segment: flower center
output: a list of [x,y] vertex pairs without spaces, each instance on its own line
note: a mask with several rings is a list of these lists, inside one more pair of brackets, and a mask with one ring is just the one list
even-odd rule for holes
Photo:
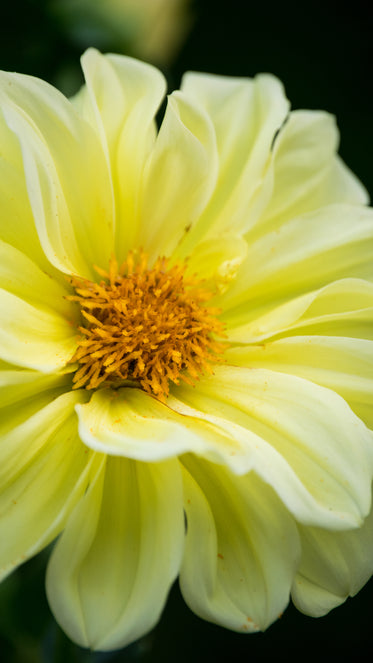
[[104,382],[116,385],[133,383],[164,401],[169,392],[169,380],[178,385],[180,379],[192,385],[203,372],[212,372],[211,364],[220,360],[224,345],[215,340],[215,336],[224,336],[223,325],[216,317],[220,310],[203,305],[213,294],[201,288],[196,280],[185,277],[186,264],[169,266],[167,258],[159,258],[150,270],[147,266],[147,256],[142,252],[130,252],[126,260],[119,269],[116,259],[111,260],[108,272],[95,268],[103,279],[98,283],[74,276],[69,279],[77,294],[67,297],[80,304],[83,323],[79,328],[81,334],[76,351],[71,360],[80,364],[73,378],[74,388],[94,389]]

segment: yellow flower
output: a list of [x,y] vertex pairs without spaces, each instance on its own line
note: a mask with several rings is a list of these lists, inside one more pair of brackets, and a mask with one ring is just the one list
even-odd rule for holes
[[372,256],[373,216],[364,189],[337,156],[338,134],[332,117],[324,112],[291,111],[279,80],[267,74],[249,80],[188,73],[179,91],[172,93],[158,134],[153,120],[166,89],[162,75],[154,68],[132,59],[88,50],[82,59],[86,85],[72,102],[41,80],[17,74],[1,74],[0,291],[1,422],[0,427],[0,568],[3,577],[59,536],[47,572],[47,593],[52,610],[65,632],[78,644],[104,650],[123,646],[144,634],[157,622],[172,583],[178,575],[185,601],[200,617],[242,632],[267,628],[285,608],[290,598],[305,613],[320,616],[359,590],[373,571],[373,524],[370,510],[373,463],[373,354],[373,285]]

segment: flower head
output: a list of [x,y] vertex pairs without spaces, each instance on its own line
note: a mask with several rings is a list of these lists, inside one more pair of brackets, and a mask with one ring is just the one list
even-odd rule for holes
[[264,629],[282,613],[290,599],[307,614],[320,616],[358,591],[373,571],[373,517],[370,510],[373,469],[372,404],[373,277],[372,264],[373,214],[362,186],[337,156],[338,134],[332,117],[323,112],[290,111],[281,83],[270,75],[239,79],[188,73],[179,92],[171,93],[159,132],[154,119],[166,87],[157,69],[123,56],[103,56],[91,49],[82,58],[86,84],[71,102],[43,81],[16,74],[1,74],[0,159],[0,304],[1,411],[0,436],[0,569],[3,577],[58,536],[47,572],[47,594],[56,619],[77,644],[103,650],[124,646],[148,631],[157,621],[176,576],[187,603],[200,617],[242,632]]

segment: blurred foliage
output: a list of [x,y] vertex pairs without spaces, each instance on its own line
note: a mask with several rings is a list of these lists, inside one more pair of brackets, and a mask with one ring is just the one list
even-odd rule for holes
[[99,49],[130,53],[136,56],[165,66],[174,57],[191,24],[190,0],[103,0],[96,2],[89,0],[50,0],[50,7],[54,15],[59,18],[71,40],[83,49],[95,44]]
[[[188,69],[233,75],[251,76],[260,71],[269,71],[281,77],[294,108],[321,108],[336,114],[342,137],[340,154],[373,194],[373,171],[371,164],[373,141],[371,66],[373,53],[372,22],[369,4],[356,0],[353,5],[317,0],[306,5],[294,0],[285,3],[244,0],[192,0],[188,3],[169,0],[174,22],[167,23],[164,7],[156,20],[156,11],[163,0],[145,0],[155,11],[151,19],[136,15],[135,10],[144,0],[130,0],[131,10],[126,20],[117,14],[125,0],[12,0],[3,4],[0,14],[0,68],[39,76],[58,86],[67,94],[75,92],[82,82],[78,59],[86,46],[93,45],[103,50],[139,56],[161,66],[172,89],[178,86],[183,72]],[[45,564],[48,556],[46,551],[24,565],[0,585],[0,663],[127,663],[140,662],[183,663],[259,661],[297,659],[306,655],[320,661],[372,661],[371,628],[372,581],[353,599],[320,620],[305,617],[291,607],[266,633],[245,637],[199,620],[185,605],[175,585],[160,623],[148,636],[121,652],[93,653],[81,649],[69,641],[52,619],[44,593]],[[112,14],[103,15],[103,6],[111,8]],[[158,48],[150,49],[152,39]]]
[[36,75],[53,83],[68,95],[74,94],[83,82],[79,64],[79,56],[88,46],[94,46],[102,51],[123,53],[149,61],[166,68],[178,52],[191,27],[193,15],[191,0],[11,0],[1,11],[0,69],[13,70]]

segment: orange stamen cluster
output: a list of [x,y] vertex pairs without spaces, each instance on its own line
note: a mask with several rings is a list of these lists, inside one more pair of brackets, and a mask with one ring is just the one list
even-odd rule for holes
[[216,317],[220,310],[205,307],[203,303],[211,297],[210,293],[198,287],[198,283],[185,277],[186,264],[170,266],[167,258],[159,258],[151,269],[147,268],[146,254],[130,252],[126,260],[119,269],[116,259],[111,260],[108,272],[95,268],[103,279],[98,283],[73,276],[70,281],[76,293],[68,298],[79,303],[84,323],[79,328],[81,334],[76,351],[71,360],[80,364],[73,378],[74,388],[94,389],[104,382],[119,384],[133,382],[164,401],[169,392],[169,381],[178,384],[180,379],[192,385],[204,371],[211,372],[211,363],[218,361],[224,346],[213,337],[223,335],[223,325]]

